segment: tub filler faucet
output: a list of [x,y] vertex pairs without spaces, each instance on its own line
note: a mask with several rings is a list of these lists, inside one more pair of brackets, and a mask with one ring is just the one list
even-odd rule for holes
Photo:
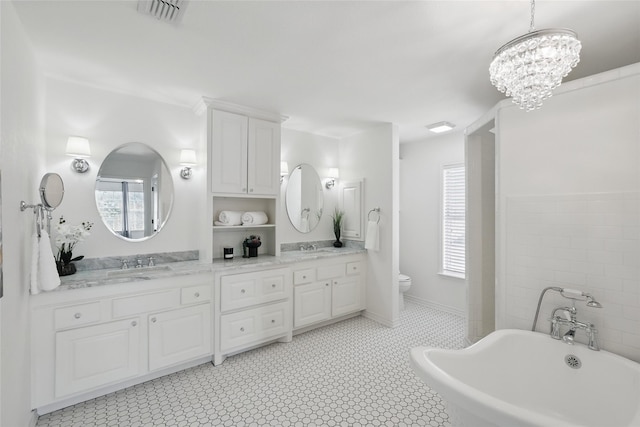
[[[599,351],[599,346],[597,340],[597,335],[598,331],[592,323],[581,322],[577,320],[577,311],[575,304],[575,300],[585,301],[587,307],[596,308],[602,308],[602,306],[591,294],[581,291],[573,289],[552,286],[544,289],[540,295],[532,326],[531,331],[535,331],[538,317],[544,295],[548,291],[553,291],[557,292],[562,296],[572,301],[572,307],[559,307],[553,310],[551,318],[550,333],[551,338],[562,341],[573,346],[576,330],[580,329],[584,330],[588,337],[588,347],[592,350]],[[559,328],[563,325],[568,326],[569,330],[561,337]],[[558,316],[558,311],[564,314]]]
[[[562,339],[562,341],[570,345],[574,344],[576,329],[584,330],[588,338],[588,348],[595,351],[599,351],[599,346],[597,340],[597,330],[594,325],[595,324],[578,321],[576,317],[577,311],[574,305],[573,307],[559,307],[554,309],[551,320],[551,329],[550,334],[551,338],[559,340]],[[560,333],[560,329],[561,325],[569,326],[569,329],[561,338]],[[558,311],[564,312],[565,316],[557,315]]]

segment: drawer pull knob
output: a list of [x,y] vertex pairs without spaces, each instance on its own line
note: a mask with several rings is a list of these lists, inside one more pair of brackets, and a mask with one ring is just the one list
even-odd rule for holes
[[131,326],[135,327],[136,325],[137,327],[137,321],[132,321],[131,324]]
[[308,277],[305,275],[303,275],[303,279],[306,279]]
[[275,288],[276,286],[276,284],[272,284],[272,288]]
[[329,285],[328,281],[325,285],[325,286],[329,286]]
[[245,289],[242,289],[241,292],[243,295],[245,293]]
[[75,313],[74,316],[75,319],[80,319],[81,317],[81,313]]
[[272,318],[271,323],[275,323],[275,319],[273,319]]
[[244,330],[244,327],[241,327],[240,330],[242,332],[244,332],[245,328]]
[[154,323],[158,320],[154,317],[152,317],[151,320],[152,323]]
[[194,296],[197,298],[200,296],[199,292],[195,292]]

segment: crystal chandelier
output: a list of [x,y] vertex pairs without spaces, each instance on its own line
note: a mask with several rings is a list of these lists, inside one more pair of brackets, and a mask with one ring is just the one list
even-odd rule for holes
[[534,31],[535,0],[531,0],[531,19],[529,32],[510,41],[501,47],[495,54],[489,68],[491,83],[500,91],[511,97],[513,102],[526,111],[531,111],[542,107],[542,101],[552,96],[552,91],[561,84],[562,79],[578,64],[581,45],[574,31],[566,29],[546,29]]

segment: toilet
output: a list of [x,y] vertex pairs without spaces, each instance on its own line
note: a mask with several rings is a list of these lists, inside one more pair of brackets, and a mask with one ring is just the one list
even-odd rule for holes
[[412,283],[412,279],[408,276],[403,274],[399,274],[399,310],[403,310],[405,306],[404,301],[404,293],[410,288]]

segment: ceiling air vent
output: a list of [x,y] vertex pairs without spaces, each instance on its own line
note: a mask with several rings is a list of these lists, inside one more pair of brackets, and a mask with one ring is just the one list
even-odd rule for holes
[[184,13],[188,0],[138,0],[137,10],[141,13],[152,16],[161,21],[172,23],[178,23],[181,19]]

